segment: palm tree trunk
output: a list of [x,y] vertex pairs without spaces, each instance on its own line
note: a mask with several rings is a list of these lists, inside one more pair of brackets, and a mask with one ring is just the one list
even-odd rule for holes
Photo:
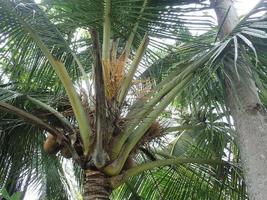
[[[248,88],[240,83],[239,82],[235,89],[240,100],[238,103],[235,95],[233,94],[233,90],[228,86],[227,93],[228,97],[227,101],[234,121],[238,136],[239,147],[244,170],[245,174],[246,182],[248,189],[249,196],[251,200],[265,200],[267,196],[267,124],[266,111],[262,108],[257,95],[251,91],[248,90]],[[254,83],[250,83],[254,85],[254,91],[257,91]]]
[[[260,101],[255,83],[250,74],[247,73],[239,74],[243,81],[239,80],[236,75],[232,75],[232,80],[235,86],[234,87],[228,83],[226,83],[227,106],[229,107],[232,116],[234,120],[235,126],[238,136],[239,147],[245,175],[246,183],[248,188],[249,198],[252,200],[265,200],[267,197],[267,118],[267,114]],[[231,32],[238,22],[238,17],[235,9],[234,9],[232,0],[211,0],[211,1],[215,7],[215,11],[217,15],[219,25],[221,25],[221,30],[220,35],[221,39],[226,35]]]
[[106,176],[102,173],[98,171],[96,171],[86,170],[85,173],[84,186],[84,190],[83,199],[86,200],[107,200],[111,199],[109,198],[112,191],[109,183],[107,180]]

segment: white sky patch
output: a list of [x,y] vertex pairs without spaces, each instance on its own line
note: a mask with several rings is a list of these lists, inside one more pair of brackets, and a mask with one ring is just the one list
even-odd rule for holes
[[239,16],[245,15],[246,14],[256,6],[256,4],[257,4],[261,1],[259,0],[235,0],[235,6],[237,10]]
[[31,186],[30,186],[28,190],[26,191],[25,195],[24,200],[38,200],[38,191],[37,190],[33,190]]

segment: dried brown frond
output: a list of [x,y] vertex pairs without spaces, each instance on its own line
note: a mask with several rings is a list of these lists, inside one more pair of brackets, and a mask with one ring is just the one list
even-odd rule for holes
[[115,136],[119,135],[122,131],[124,127],[125,122],[126,122],[125,118],[119,118],[115,121],[114,126],[115,127],[113,132],[113,136]]
[[148,82],[148,80],[133,80],[132,83],[133,85],[142,84],[147,84]]
[[135,160],[134,160],[132,155],[129,155],[129,156],[126,161],[123,167],[123,170],[127,170],[132,168],[136,166],[137,166],[137,164]]
[[154,122],[146,132],[141,139],[134,149],[133,148],[132,154],[135,154],[140,147],[146,145],[148,145],[152,140],[162,137],[164,133],[163,129],[159,122]]
[[160,126],[159,122],[154,122],[150,127],[145,134],[142,139],[144,143],[149,142],[154,139],[159,137],[162,136],[162,132],[163,133],[161,125]]
[[61,154],[63,157],[68,159],[72,157],[71,151],[65,146],[61,149],[61,152],[60,150]]
[[148,93],[151,92],[152,88],[151,83],[149,80],[134,80],[133,79],[132,84],[134,87],[134,93],[137,99],[145,98]]
[[88,99],[89,99],[87,94],[84,88],[81,88],[80,91],[80,98],[83,108],[87,109],[86,110],[86,111],[90,108],[89,105]]
[[74,116],[74,111],[73,113],[72,107],[69,107],[69,108],[63,111],[62,114],[63,116],[68,117]]

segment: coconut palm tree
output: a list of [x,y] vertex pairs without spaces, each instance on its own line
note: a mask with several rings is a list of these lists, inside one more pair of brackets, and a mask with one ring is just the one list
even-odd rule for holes
[[[227,95],[226,100],[226,104],[229,108],[232,116],[235,122],[235,126],[238,134],[238,140],[242,158],[244,165],[244,170],[246,174],[246,181],[249,191],[250,199],[262,199],[266,198],[267,180],[267,175],[266,171],[267,161],[266,147],[267,135],[265,131],[267,123],[264,120],[266,115],[265,106],[264,106],[260,97],[260,93],[265,91],[259,86],[263,81],[256,78],[260,73],[262,78],[262,73],[257,68],[258,60],[257,56],[258,46],[254,47],[254,41],[251,41],[251,37],[256,37],[258,41],[267,37],[260,27],[259,29],[254,28],[255,24],[243,29],[242,33],[233,37],[235,51],[234,56],[234,65],[224,60],[222,61],[223,65],[229,76],[228,78],[224,78],[225,94]],[[215,1],[212,1],[213,6],[214,5],[219,24],[222,26],[218,36],[222,39],[226,34],[231,34],[233,30],[238,24],[239,20],[236,11],[233,7],[233,2],[229,0],[221,1]],[[239,39],[247,44],[254,52],[256,57],[254,62],[245,54],[243,53],[244,49],[238,43]],[[243,62],[242,67],[237,65],[238,60]],[[263,21],[258,21],[260,24],[264,22],[266,15],[262,17]],[[255,35],[255,32],[261,33],[265,36]],[[233,68],[235,68],[236,73],[232,73]],[[242,55],[238,59],[238,52]],[[249,20],[253,22],[253,17]],[[251,15],[255,14],[253,10]],[[265,4],[263,0],[261,4]]]
[[[254,15],[267,11],[267,1],[263,0],[245,17],[240,22],[236,17],[230,1],[212,1],[211,5],[202,0],[160,1],[138,0],[72,1],[44,0],[38,5],[30,0],[19,1],[9,0],[0,0],[1,75],[0,104],[1,114],[0,187],[5,186],[10,194],[20,190],[24,192],[35,187],[39,192],[39,199],[68,199],[75,195],[73,188],[83,188],[83,199],[126,199],[248,199],[239,163],[240,159],[236,137],[241,145],[241,154],[244,158],[250,199],[262,199],[266,191],[264,167],[266,163],[264,144],[266,137],[257,124],[258,116],[263,120],[265,103],[266,43],[266,15]],[[192,11],[199,11],[214,8],[220,24],[218,31],[208,16],[192,16]],[[209,32],[197,37],[191,35],[189,30],[202,29]],[[163,38],[175,40],[176,44],[171,46],[159,40]],[[255,106],[247,105],[252,97],[257,99]],[[261,178],[255,177],[255,169],[259,170]],[[73,172],[76,178],[69,179],[69,172]],[[237,126],[233,128],[230,112]],[[247,102],[244,94],[249,94]],[[231,27],[230,19],[235,22]],[[261,140],[254,133],[259,133]],[[235,128],[239,134],[235,136]]]

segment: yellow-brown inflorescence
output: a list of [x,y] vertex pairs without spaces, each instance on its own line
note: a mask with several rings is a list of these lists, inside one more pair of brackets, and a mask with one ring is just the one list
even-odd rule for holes
[[103,66],[104,76],[105,90],[106,96],[109,101],[116,98],[120,89],[122,82],[125,76],[125,71],[126,55],[124,51],[118,58],[112,56],[109,60],[103,60],[102,62]]

